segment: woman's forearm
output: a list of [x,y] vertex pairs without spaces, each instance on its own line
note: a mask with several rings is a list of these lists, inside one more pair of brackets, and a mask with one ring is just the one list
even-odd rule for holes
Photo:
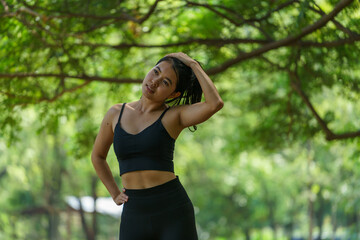
[[199,82],[201,87],[204,94],[205,102],[207,103],[217,110],[221,109],[224,103],[219,94],[215,86],[212,81],[199,64],[195,61],[190,64],[190,65]]
[[115,181],[111,171],[105,159],[102,159],[98,157],[92,157],[92,163],[95,169],[97,174],[105,186],[112,197],[113,199],[120,194],[120,191],[118,186]]

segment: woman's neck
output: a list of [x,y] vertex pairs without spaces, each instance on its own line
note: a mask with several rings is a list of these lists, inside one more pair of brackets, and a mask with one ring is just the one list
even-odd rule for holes
[[166,106],[164,102],[155,102],[145,98],[145,97],[142,96],[141,99],[136,102],[134,108],[139,111],[144,112],[150,112],[162,110],[166,108]]

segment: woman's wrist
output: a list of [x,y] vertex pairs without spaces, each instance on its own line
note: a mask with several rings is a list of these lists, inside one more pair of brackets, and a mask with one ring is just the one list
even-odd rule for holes
[[113,200],[114,198],[114,201],[116,197],[121,194],[121,191],[118,189],[116,192],[112,193],[110,193],[110,194]]

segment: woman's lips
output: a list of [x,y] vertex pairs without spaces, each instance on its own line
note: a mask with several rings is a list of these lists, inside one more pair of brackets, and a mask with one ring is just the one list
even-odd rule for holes
[[146,87],[148,91],[148,92],[153,93],[154,93],[154,89],[153,91],[147,84]]

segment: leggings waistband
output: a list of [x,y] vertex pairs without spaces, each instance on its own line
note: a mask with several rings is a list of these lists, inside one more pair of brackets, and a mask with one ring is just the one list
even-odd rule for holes
[[125,194],[129,196],[130,197],[141,197],[152,196],[157,194],[161,194],[165,192],[165,193],[170,191],[175,190],[182,187],[178,176],[176,176],[176,178],[164,183],[153,187],[142,189],[125,189]]
[[128,201],[124,203],[123,212],[126,215],[131,213],[131,215],[155,215],[166,212],[171,213],[176,212],[179,207],[184,207],[185,205],[192,208],[192,204],[185,190],[180,182],[178,176],[176,178],[165,183],[154,187],[143,189],[129,189],[125,191],[125,194],[129,196]]

